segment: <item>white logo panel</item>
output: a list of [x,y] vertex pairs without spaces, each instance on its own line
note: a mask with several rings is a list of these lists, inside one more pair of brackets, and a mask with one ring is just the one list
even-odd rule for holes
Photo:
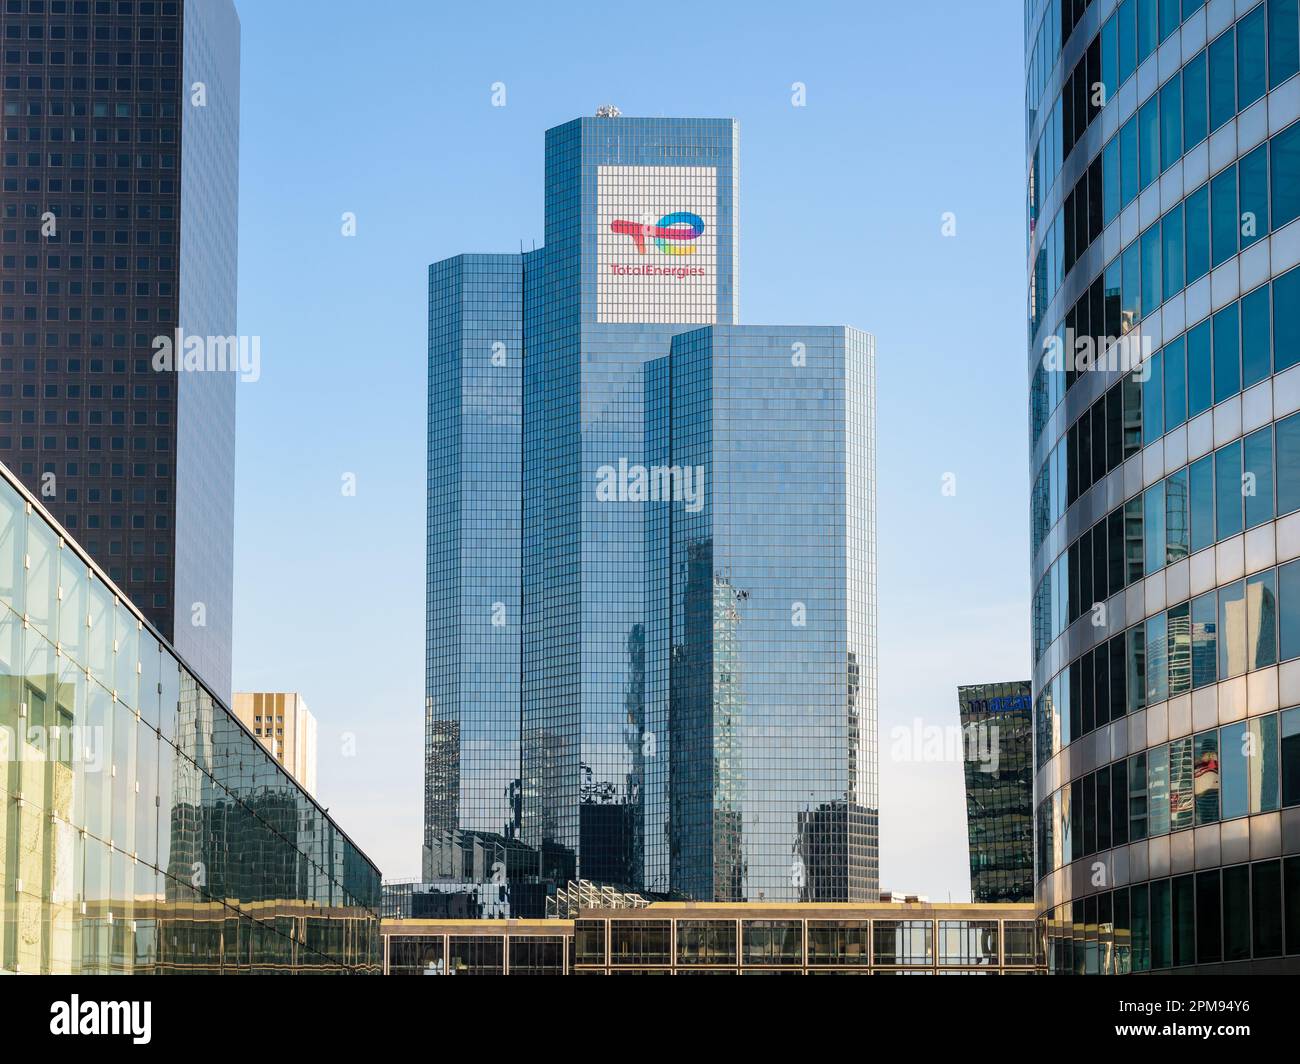
[[597,321],[603,323],[712,324],[717,319],[717,176],[715,167],[629,166],[599,166],[597,177]]

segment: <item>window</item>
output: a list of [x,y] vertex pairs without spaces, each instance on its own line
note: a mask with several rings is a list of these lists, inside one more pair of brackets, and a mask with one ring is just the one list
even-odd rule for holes
[[1208,273],[1210,262],[1209,184],[1202,186],[1185,199],[1186,278],[1188,285]]
[[1168,834],[1170,829],[1170,804],[1169,749],[1165,746],[1147,750],[1148,825],[1150,837],[1157,837]]
[[1273,429],[1267,426],[1246,437],[1243,442],[1243,459],[1244,463],[1242,486],[1245,508],[1245,528],[1252,528],[1272,519],[1274,515],[1273,508],[1274,487],[1273,482]]
[[1220,771],[1218,751],[1218,732],[1213,730],[1199,734],[1195,737],[1193,749],[1194,767],[1195,823],[1199,825],[1214,823],[1219,820]]
[[1120,185],[1121,197],[1121,207],[1126,207],[1137,195],[1139,187],[1138,144],[1137,118],[1133,117],[1123,126],[1118,134],[1121,171]]
[[[1271,153],[1273,202],[1273,225],[1275,229],[1284,226],[1300,215],[1300,123],[1294,123],[1276,136],[1270,141]],[[1295,353],[1291,358],[1300,357],[1300,353]]]
[[1220,679],[1227,679],[1245,672],[1246,660],[1245,590],[1244,581],[1237,581],[1218,589],[1218,616],[1216,633],[1218,652],[1218,675]]
[[1165,431],[1163,411],[1164,385],[1163,352],[1156,352],[1147,363],[1148,378],[1141,385],[1142,401],[1142,423],[1144,444],[1149,444],[1161,438]]
[[1180,77],[1174,76],[1160,92],[1160,155],[1162,173],[1178,161],[1183,152],[1181,85]]
[[1184,259],[1183,206],[1181,204],[1164,216],[1158,228],[1162,238],[1162,257],[1161,261],[1163,280],[1162,298],[1167,300],[1184,288]]
[[746,920],[743,925],[744,960],[745,964],[770,965],[794,965],[802,963],[802,937],[801,924],[797,921],[768,921]]
[[[870,965],[871,953],[869,921],[857,921],[809,921],[808,926],[808,965]],[[679,941],[681,934],[679,922]]]
[[1282,805],[1289,806],[1300,804],[1300,707],[1284,710],[1280,715],[1280,757],[1282,796]]
[[999,956],[998,923],[993,921],[941,920],[939,926],[940,965],[997,966]]
[[1238,96],[1238,109],[1243,110],[1265,93],[1267,85],[1265,7],[1261,4],[1239,21],[1236,26],[1237,46]]
[[1289,660],[1300,656],[1300,561],[1293,561],[1278,567],[1278,601],[1280,610],[1279,633],[1279,660]]
[[1234,117],[1236,110],[1235,88],[1236,84],[1234,31],[1230,29],[1214,41],[1209,48],[1209,119],[1211,131],[1217,130],[1223,124]]
[[1165,493],[1165,484],[1161,482],[1147,489],[1143,496],[1144,512],[1144,524],[1146,539],[1144,571],[1149,576],[1163,568],[1165,564],[1166,554],[1166,544],[1165,521],[1166,514]]
[[[701,921],[681,920],[677,925],[678,964],[733,965],[737,964],[736,939],[736,925],[734,921]],[[810,963],[812,963],[812,940],[810,939]]]
[[1138,0],[1137,13],[1137,58],[1140,65],[1151,53],[1158,42],[1159,29],[1157,0]]
[[670,961],[669,943],[671,935],[669,921],[611,920],[610,925],[610,963],[621,965],[668,965]]
[[1216,514],[1217,537],[1220,541],[1242,532],[1242,488],[1241,445],[1239,440],[1215,452]]
[[1211,180],[1211,207],[1212,265],[1216,267],[1237,253],[1239,231],[1237,189],[1237,169],[1235,165],[1229,167]]
[[1182,72],[1183,134],[1184,147],[1188,151],[1207,137],[1208,123],[1206,74],[1206,51],[1202,51],[1186,64]]
[[1164,429],[1170,431],[1185,423],[1187,412],[1185,340],[1182,336],[1164,347]]
[[1234,302],[1213,315],[1214,395],[1216,405],[1240,391],[1239,305]]
[[1160,134],[1158,104],[1158,96],[1153,96],[1140,109],[1138,115],[1139,159],[1139,187],[1144,190],[1160,173]]
[[1246,669],[1253,670],[1269,667],[1277,663],[1277,584],[1275,571],[1270,569],[1247,578],[1245,607],[1247,631]]
[[1251,918],[1250,865],[1237,865],[1222,870],[1224,961],[1249,959],[1251,955]]
[[1297,0],[1268,0],[1268,35],[1269,81],[1271,89],[1300,71],[1300,35],[1298,31]]
[[1198,963],[1213,963],[1222,960],[1221,896],[1219,869],[1214,869],[1196,874],[1196,958]]
[[1192,641],[1190,611],[1190,604],[1185,602],[1168,610],[1167,621],[1169,652],[1169,694],[1171,698],[1187,692],[1192,687]]
[[1195,932],[1194,875],[1187,874],[1174,878],[1171,882],[1171,922],[1172,942],[1171,965],[1177,967],[1192,964],[1194,959]]
[[1188,471],[1183,469],[1167,478],[1165,482],[1165,521],[1166,563],[1171,564],[1187,557],[1189,552]]
[[1237,722],[1220,728],[1221,748],[1221,780],[1222,818],[1226,820],[1245,816],[1248,810],[1249,762],[1251,754],[1247,739],[1245,722]]
[[1242,387],[1248,388],[1268,377],[1271,371],[1270,312],[1270,288],[1265,284],[1241,299]]
[[933,935],[933,922],[929,920],[876,920],[873,925],[874,956],[876,965],[929,965],[933,963],[934,954]]
[[1250,813],[1272,812],[1279,807],[1280,797],[1279,762],[1277,717],[1275,714],[1251,719],[1246,722],[1246,733],[1248,738],[1250,779],[1249,784]]
[[1147,760],[1146,753],[1142,752],[1129,758],[1128,763],[1128,796],[1129,836],[1131,841],[1141,841],[1147,837],[1148,819],[1147,773],[1146,768]]
[[1169,754],[1170,831],[1177,831],[1191,827],[1193,823],[1194,807],[1194,784],[1193,741],[1191,736],[1169,743]]
[[1142,280],[1142,292],[1141,297],[1142,313],[1146,315],[1154,312],[1162,303],[1161,263],[1162,255],[1161,228],[1158,223],[1150,227],[1140,236]]
[[1282,952],[1281,901],[1281,866],[1278,860],[1258,862],[1251,867],[1251,887],[1253,942],[1255,958],[1279,956]]
[[1169,967],[1172,959],[1172,932],[1170,906],[1170,880],[1163,880],[1150,884],[1151,969],[1157,970]]
[[1277,512],[1279,516],[1300,509],[1300,413],[1276,422]]

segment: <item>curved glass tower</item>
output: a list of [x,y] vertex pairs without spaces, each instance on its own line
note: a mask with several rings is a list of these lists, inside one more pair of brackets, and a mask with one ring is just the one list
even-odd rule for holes
[[1118,974],[1166,969],[1300,971],[1300,409],[1300,21],[1296,0],[1027,0],[1025,13],[1030,417],[1035,742],[1036,896],[1051,971]]

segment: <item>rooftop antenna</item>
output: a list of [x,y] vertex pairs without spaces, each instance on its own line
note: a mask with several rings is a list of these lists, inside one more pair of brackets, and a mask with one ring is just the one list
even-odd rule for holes
[[610,104],[600,105],[596,110],[595,116],[601,118],[616,118],[621,116],[622,112],[617,106]]

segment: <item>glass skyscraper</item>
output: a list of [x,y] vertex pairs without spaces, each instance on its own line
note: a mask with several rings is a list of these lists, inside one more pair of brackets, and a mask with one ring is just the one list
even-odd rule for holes
[[236,384],[234,372],[161,372],[154,366],[158,338],[198,337],[209,353],[228,352],[236,330],[240,26],[232,0],[2,0],[0,18],[3,47],[3,217],[0,228],[0,458],[35,492],[223,698],[229,698],[233,583],[233,488]]
[[959,712],[963,733],[964,769],[972,901],[979,903],[1026,902],[1033,901],[1033,723],[1030,684],[1027,680],[962,686],[958,688]]
[[649,893],[711,899],[866,900],[876,895],[873,358],[871,338],[844,328],[773,329],[737,326],[737,129],[732,120],[599,117],[575,120],[546,133],[545,247],[518,255],[461,256],[431,266],[428,648],[425,877],[507,883],[537,904],[540,891],[578,879]]
[[1025,6],[1030,408],[1037,900],[1054,972],[1113,973],[1170,969],[1284,971],[1300,970],[1300,358],[1300,15],[1296,0],[1029,0]]

